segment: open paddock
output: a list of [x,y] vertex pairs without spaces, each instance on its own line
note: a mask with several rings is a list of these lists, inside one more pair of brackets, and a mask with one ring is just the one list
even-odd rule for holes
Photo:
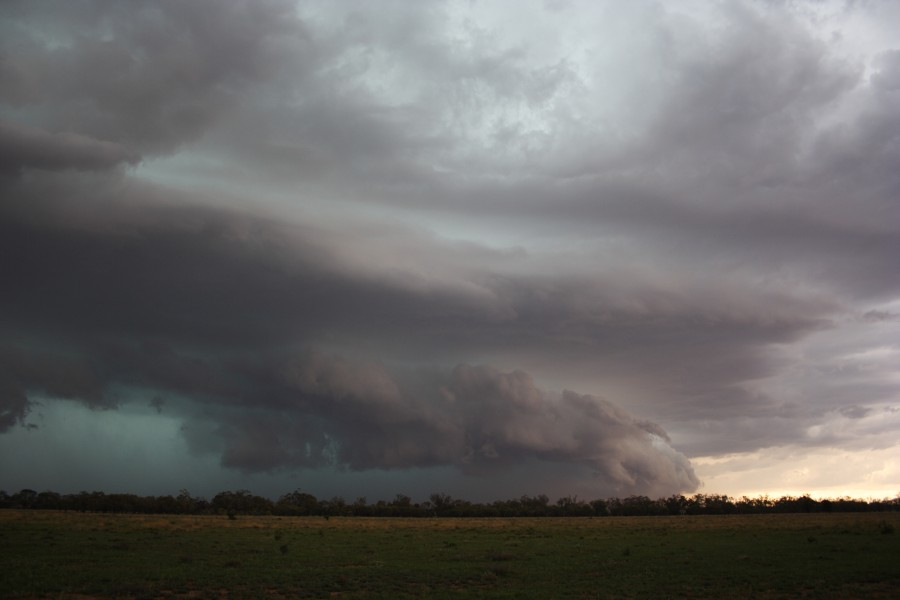
[[339,517],[250,517],[106,514],[68,512],[0,510],[0,598],[86,599],[93,598],[161,599],[200,598],[608,598],[900,598],[900,513],[801,514],[599,518],[419,519]]

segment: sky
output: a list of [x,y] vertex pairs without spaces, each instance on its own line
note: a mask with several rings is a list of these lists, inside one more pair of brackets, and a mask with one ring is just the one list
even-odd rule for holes
[[900,3],[889,0],[529,1],[212,1],[6,0],[0,11],[0,489],[211,495],[232,488],[274,497],[298,488],[321,497],[390,499],[400,492],[420,501],[437,492],[481,502],[536,494],[590,498],[703,494],[885,498],[900,494],[900,23]]

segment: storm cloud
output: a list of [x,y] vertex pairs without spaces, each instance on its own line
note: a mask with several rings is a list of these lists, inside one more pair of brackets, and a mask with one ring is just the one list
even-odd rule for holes
[[134,163],[138,160],[137,156],[118,144],[93,139],[82,135],[70,133],[59,133],[53,134],[43,131],[0,122],[0,168],[0,172],[13,173],[26,168],[54,170],[70,169],[83,170],[99,170],[113,167],[120,163]]
[[[26,447],[58,434],[42,424],[57,403],[88,408],[98,423],[113,412],[140,430],[178,422],[187,465],[214,457],[223,473],[351,479],[357,474],[457,473],[460,489],[534,483],[529,493],[664,494],[732,481],[715,464],[746,468],[745,456],[774,456],[785,447],[812,466],[816,456],[896,446],[898,303],[900,299],[900,101],[900,50],[888,25],[900,17],[893,3],[794,2],[657,3],[425,3],[389,5],[272,1],[114,3],[80,0],[73,2],[4,2],[0,12],[0,432]],[[821,490],[859,489],[856,481],[809,478]],[[807,491],[773,480],[767,489],[732,488],[722,492]],[[0,484],[52,488],[53,458],[40,465],[49,481]],[[881,494],[893,471],[873,464],[883,481],[866,492]]]
[[[334,252],[323,246],[326,232],[291,229],[251,217],[201,209],[159,208],[117,216],[115,206],[95,207],[103,228],[57,223],[52,228],[9,217],[3,235],[3,269],[11,286],[4,304],[7,330],[21,332],[23,342],[3,350],[3,373],[11,393],[4,414],[4,427],[27,420],[27,392],[81,401],[94,408],[113,408],[128,400],[127,388],[189,398],[202,405],[208,439],[198,439],[196,423],[188,419],[185,434],[194,449],[218,447],[223,465],[248,471],[335,466],[354,470],[449,466],[477,475],[534,461],[580,465],[598,489],[643,490],[693,489],[698,483],[687,459],[672,449],[663,428],[635,417],[603,399],[567,391],[557,395],[542,391],[522,370],[505,373],[488,366],[459,365],[448,372],[405,368],[398,377],[377,363],[316,353],[291,354],[291,345],[325,343],[328,335],[394,336],[405,344],[417,345],[462,321],[507,330],[509,318],[483,301],[461,283],[446,282],[424,290],[403,281],[379,281],[338,260],[320,263]],[[78,208],[89,213],[91,200]]]

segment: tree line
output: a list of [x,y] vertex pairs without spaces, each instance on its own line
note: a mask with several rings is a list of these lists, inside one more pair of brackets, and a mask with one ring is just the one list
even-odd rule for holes
[[441,493],[431,494],[425,502],[413,502],[409,496],[398,494],[391,501],[381,500],[371,503],[363,496],[350,503],[340,497],[321,499],[299,489],[281,496],[276,500],[252,494],[249,490],[222,491],[209,500],[193,496],[185,489],[177,495],[146,496],[124,493],[84,492],[70,494],[24,489],[12,495],[0,490],[0,508],[67,510],[91,512],[163,514],[224,515],[235,518],[239,515],[316,516],[417,517],[524,517],[696,515],[832,512],[900,511],[900,497],[882,500],[841,498],[816,500],[808,495],[798,496],[739,498],[714,494],[676,495],[655,499],[640,495],[587,501],[572,497],[562,497],[552,503],[547,495],[528,496],[485,503],[470,502]]

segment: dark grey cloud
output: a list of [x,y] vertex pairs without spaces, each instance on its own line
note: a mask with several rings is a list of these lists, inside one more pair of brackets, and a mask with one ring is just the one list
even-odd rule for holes
[[897,320],[900,316],[900,315],[888,311],[874,310],[869,310],[862,314],[861,318],[866,321],[876,322]]
[[[445,246],[406,232],[410,241],[392,237],[388,249],[366,239],[370,259],[413,244],[424,260],[434,251],[443,257],[442,280],[423,285],[414,274],[379,273],[342,258],[327,230],[181,203],[161,203],[146,189],[142,197],[133,190],[130,202],[123,205],[106,197],[82,198],[76,212],[91,218],[68,219],[69,203],[35,198],[5,210],[2,257],[10,292],[3,301],[6,326],[24,341],[3,357],[5,379],[15,384],[7,420],[25,423],[26,393],[76,399],[94,408],[112,408],[129,399],[122,389],[148,390],[154,398],[190,398],[196,408],[179,412],[187,421],[183,434],[197,453],[217,452],[224,466],[250,473],[296,468],[398,469],[452,467],[477,476],[537,463],[581,466],[572,473],[593,483],[587,488],[604,493],[664,493],[669,489],[691,489],[698,484],[686,459],[672,448],[664,431],[599,398],[568,392],[556,396],[539,389],[525,373],[461,366],[452,372],[397,376],[372,363],[310,355],[294,358],[293,346],[330,346],[403,364],[413,352],[419,359],[454,364],[472,354],[505,357],[563,379],[613,381],[637,379],[656,400],[639,411],[673,420],[742,418],[744,430],[775,417],[783,426],[744,440],[747,448],[795,437],[806,421],[784,418],[785,408],[776,399],[741,388],[740,382],[769,375],[775,367],[762,350],[772,343],[786,343],[822,326],[802,301],[772,298],[780,309],[744,313],[739,304],[718,307],[711,289],[694,295],[640,288],[622,298],[564,276],[498,276],[489,267],[508,263],[510,256],[466,244]],[[733,439],[709,432],[714,445],[735,447]],[[477,256],[486,269],[456,269]],[[708,443],[683,443],[691,451],[710,448]],[[59,348],[54,355],[35,344],[49,342]],[[7,187],[21,193],[20,182]]]
[[38,122],[54,130],[67,129],[77,122],[75,133],[125,145],[143,152],[166,152],[197,138],[228,113],[240,90],[269,79],[289,60],[293,75],[302,74],[304,29],[294,16],[294,4],[286,1],[268,0],[261,2],[158,2],[140,5],[123,5],[105,2],[7,2],[0,8],[4,34],[0,52],[3,57],[0,84],[8,112],[28,122]]
[[78,170],[97,170],[110,168],[123,163],[135,164],[140,159],[137,154],[118,144],[94,139],[79,134],[69,133],[53,133],[0,121],[0,174],[16,174],[27,168],[53,170],[73,169]]
[[665,432],[658,425],[637,418],[604,399],[567,391],[555,396],[537,388],[529,375],[520,371],[504,373],[490,367],[459,365],[450,373],[427,370],[390,372],[382,365],[309,352],[300,355],[222,360],[194,357],[151,344],[136,348],[117,343],[93,348],[81,347],[77,358],[16,347],[3,350],[5,383],[4,430],[24,420],[29,408],[26,393],[81,400],[93,408],[114,408],[118,390],[130,387],[194,399],[193,409],[157,402],[158,412],[184,411],[184,436],[196,453],[218,452],[224,466],[248,472],[334,467],[356,471],[448,467],[482,477],[538,462],[581,469],[575,472],[592,483],[570,482],[600,493],[665,493],[670,490],[693,490],[699,484],[687,459],[672,448]]
[[[41,392],[54,397],[80,400],[95,408],[109,404],[103,397],[105,382],[86,357],[27,350],[17,346],[9,346],[0,349],[4,380],[8,383],[7,388],[14,398],[19,398],[27,392]],[[20,420],[24,418],[24,413],[19,412]]]
[[449,339],[457,351],[483,338],[467,320],[513,337],[506,317],[449,283],[422,290],[403,279],[380,281],[336,261],[321,232],[219,210],[152,204],[137,212],[98,200],[84,200],[77,210],[103,216],[82,222],[64,220],[68,205],[32,199],[25,210],[19,205],[3,212],[3,267],[11,293],[3,298],[5,327],[23,340],[2,356],[5,379],[14,384],[6,421],[22,421],[27,410],[24,393],[76,399],[94,408],[111,408],[128,399],[124,388],[151,390],[155,396],[190,397],[211,425],[184,429],[194,448],[220,451],[223,465],[249,472],[288,468],[400,469],[449,466],[477,474],[539,462],[582,466],[598,491],[646,492],[693,488],[698,484],[687,460],[671,448],[663,430],[599,398],[567,392],[557,397],[540,390],[524,372],[503,373],[493,368],[460,366],[450,374],[422,373],[399,379],[378,365],[312,354],[292,360],[291,346],[328,344],[333,335],[393,336],[400,341],[385,356],[401,359],[398,348],[418,345],[435,332],[458,329]]
[[[395,228],[387,246],[380,234],[359,227],[351,260],[346,258],[346,241],[335,243],[327,229],[288,225],[233,212],[162,204],[120,206],[107,198],[82,200],[77,212],[96,215],[88,225],[67,219],[69,205],[29,198],[27,212],[13,207],[3,225],[4,266],[12,286],[4,301],[8,327],[47,332],[73,340],[137,336],[177,344],[195,344],[233,349],[279,347],[295,343],[344,345],[362,353],[404,362],[411,351],[422,359],[459,362],[476,352],[485,357],[514,356],[528,365],[572,377],[641,377],[672,397],[655,411],[677,414],[687,405],[706,405],[704,398],[731,395],[736,383],[765,375],[773,367],[762,351],[768,344],[788,342],[821,327],[829,306],[779,294],[742,289],[751,299],[722,296],[707,284],[697,289],[673,288],[667,284],[625,283],[610,274],[590,283],[568,274],[553,276],[528,273],[528,258],[466,245],[448,245]],[[501,274],[508,263],[524,262],[525,272],[515,276]],[[415,260],[397,265],[408,248],[419,253]]]
[[24,425],[26,417],[29,411],[29,401],[25,390],[16,382],[7,376],[3,376],[0,380],[0,433],[7,432],[10,428],[20,424]]

